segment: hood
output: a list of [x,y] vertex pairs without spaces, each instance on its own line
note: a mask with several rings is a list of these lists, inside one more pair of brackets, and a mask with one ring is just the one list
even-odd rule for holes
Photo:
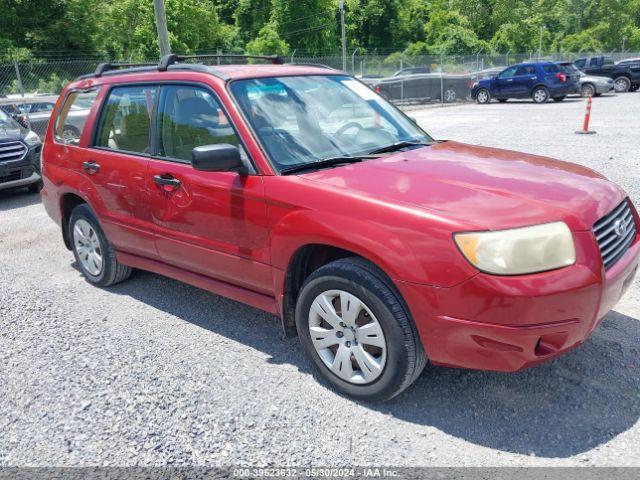
[[8,141],[14,141],[19,140],[23,138],[23,133],[26,133],[26,130],[21,128],[17,125],[7,124],[0,124],[0,143]]
[[620,188],[599,174],[585,167],[544,157],[505,150],[467,145],[450,141],[397,153],[386,157],[301,175],[304,179],[347,190],[352,194],[373,199],[413,206],[452,220],[469,229],[503,229],[562,220],[574,231],[591,229],[594,222],[622,201],[625,195]]

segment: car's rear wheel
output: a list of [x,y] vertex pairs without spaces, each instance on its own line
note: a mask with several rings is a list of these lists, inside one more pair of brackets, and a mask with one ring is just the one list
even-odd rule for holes
[[567,97],[565,96],[557,96],[552,99],[556,102],[561,102]]
[[589,83],[586,83],[581,86],[581,96],[586,98],[587,97],[593,96],[596,94],[596,90],[594,85]]
[[451,88],[445,90],[444,95],[444,99],[446,103],[451,103],[456,101],[457,99],[457,95],[455,90]]
[[633,92],[637,91],[640,87],[640,85],[636,84],[632,85],[631,86],[629,89],[629,92]]
[[74,208],[70,216],[68,233],[74,255],[80,269],[89,282],[97,286],[107,287],[125,280],[131,275],[131,268],[121,264],[117,261],[114,247],[107,239],[94,213],[87,204],[81,204]]
[[617,93],[622,93],[627,92],[630,90],[631,86],[631,82],[629,78],[622,76],[615,79],[614,80],[614,88]]
[[476,95],[476,100],[478,104],[487,104],[489,103],[491,99],[491,95],[489,91],[488,90],[483,88],[478,91]]
[[532,98],[534,102],[540,104],[545,103],[548,101],[549,97],[549,92],[547,88],[542,86],[535,88],[532,93]]
[[312,273],[305,282],[298,297],[296,309],[296,325],[303,349],[319,373],[337,389],[357,399],[369,401],[380,401],[390,399],[408,387],[420,374],[426,363],[426,357],[413,322],[399,294],[389,279],[378,269],[370,263],[358,258],[348,258],[331,262]]

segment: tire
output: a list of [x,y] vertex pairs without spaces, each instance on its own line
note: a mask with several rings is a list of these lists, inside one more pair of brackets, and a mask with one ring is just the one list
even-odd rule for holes
[[596,96],[596,89],[594,85],[590,83],[586,83],[581,86],[581,96],[585,98],[591,96]]
[[631,82],[629,78],[624,76],[621,76],[614,79],[614,88],[617,93],[622,93],[627,92],[630,90],[631,86]]
[[565,96],[556,96],[558,97],[553,97],[553,100],[556,102],[561,102],[567,97]]
[[[299,294],[296,306],[296,326],[303,349],[320,375],[338,390],[355,399],[372,402],[389,400],[411,385],[426,365],[427,359],[414,324],[399,293],[385,274],[372,264],[359,258],[347,258],[332,262],[318,269],[307,278]],[[351,315],[342,316],[341,299],[344,295],[346,305],[358,305]],[[374,339],[381,347],[372,346],[369,342],[373,332],[378,332]],[[364,348],[368,349],[365,362],[360,361]],[[324,305],[325,314],[319,315],[318,305]],[[338,324],[343,320],[355,328]],[[362,321],[369,334],[364,337]],[[333,303],[322,303],[326,299],[333,299]],[[314,339],[309,328],[314,328]],[[324,318],[330,318],[332,323],[328,323]],[[366,365],[376,366],[366,369]]]
[[[121,264],[117,261],[114,247],[107,239],[94,213],[87,204],[81,204],[74,208],[70,217],[68,234],[76,262],[87,280],[94,285],[101,287],[106,287],[117,284],[129,278],[132,271],[130,267]],[[99,266],[95,254],[99,254],[101,261]],[[79,251],[82,245],[87,245],[86,249]],[[76,231],[76,227],[85,234]]]
[[30,192],[35,194],[39,194],[43,187],[43,183],[42,180],[37,181],[39,182],[33,183],[31,184],[27,187]]
[[451,88],[449,88],[444,91],[444,101],[447,103],[452,103],[456,101],[457,99],[457,95],[455,90]]
[[79,130],[72,126],[64,126],[62,133],[62,137],[63,141],[67,144],[74,144],[74,145],[78,143],[80,139],[80,134]]
[[486,104],[490,103],[491,99],[491,95],[489,91],[487,89],[483,88],[476,93],[476,102],[479,104]]
[[636,84],[632,85],[631,85],[629,89],[629,92],[633,92],[637,91],[640,87],[640,85]]
[[543,86],[537,86],[532,92],[531,96],[534,103],[542,104],[547,102],[549,99],[549,92],[547,88]]
[[506,103],[508,99],[504,98],[500,99],[498,99],[498,102],[502,103]]

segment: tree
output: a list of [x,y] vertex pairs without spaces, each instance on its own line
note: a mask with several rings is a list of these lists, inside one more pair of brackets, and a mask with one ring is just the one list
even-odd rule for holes
[[289,55],[290,49],[288,44],[279,37],[277,30],[273,24],[269,23],[261,29],[256,39],[253,40],[246,45],[246,53],[253,55]]

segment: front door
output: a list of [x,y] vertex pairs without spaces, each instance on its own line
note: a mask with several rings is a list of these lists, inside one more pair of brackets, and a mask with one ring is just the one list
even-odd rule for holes
[[503,98],[507,98],[512,95],[514,90],[513,85],[515,75],[518,67],[514,66],[508,68],[500,73],[495,80],[495,88],[494,92],[491,92],[494,97]]
[[273,289],[271,272],[263,181],[260,175],[241,175],[235,172],[208,172],[194,170],[191,164],[191,153],[194,147],[223,143],[237,145],[243,151],[237,136],[214,94],[209,88],[190,85],[166,85],[161,88],[157,119],[157,153],[149,162],[146,187],[150,193],[153,217],[156,227],[156,246],[160,256],[166,263],[258,292],[270,294]]

